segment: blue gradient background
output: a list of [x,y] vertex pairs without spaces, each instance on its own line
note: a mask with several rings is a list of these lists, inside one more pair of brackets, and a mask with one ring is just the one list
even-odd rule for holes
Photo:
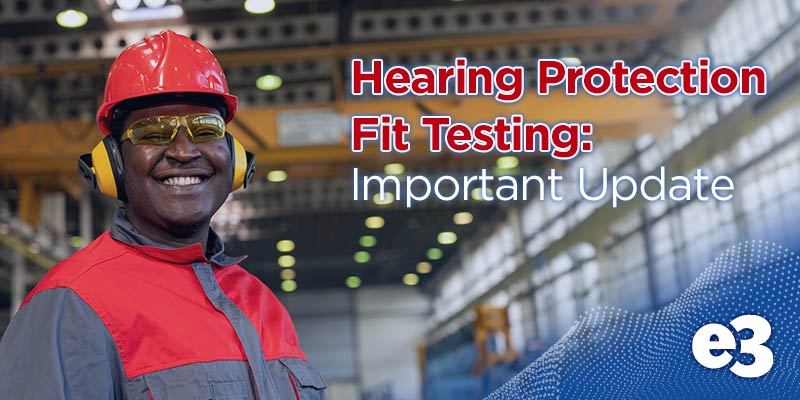
[[[633,313],[618,309],[606,307],[591,311],[582,316],[566,335],[537,360],[488,398],[494,399],[800,399],[800,388],[798,376],[800,325],[798,320],[800,280],[800,258],[796,253],[797,243],[790,249],[772,242],[753,240],[734,246],[718,256],[687,290],[672,303],[654,313]],[[729,321],[743,314],[755,314],[766,318],[772,326],[772,334],[766,344],[773,352],[775,359],[772,369],[763,377],[747,379],[736,376],[728,368],[737,360],[744,364],[753,363],[753,356],[739,352],[739,344],[733,353],[734,359],[727,367],[716,370],[704,368],[694,359],[691,349],[692,337],[701,326],[710,323],[720,323],[730,328]],[[752,338],[752,331],[744,330],[735,334],[739,338]]]

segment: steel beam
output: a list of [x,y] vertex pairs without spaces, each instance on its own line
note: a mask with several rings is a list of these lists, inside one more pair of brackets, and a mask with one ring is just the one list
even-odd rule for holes
[[[310,60],[345,61],[355,56],[364,57],[406,55],[432,51],[463,51],[470,49],[508,45],[548,42],[567,43],[602,38],[603,40],[633,38],[640,40],[657,37],[675,31],[677,27],[668,25],[650,26],[644,20],[621,24],[554,27],[547,29],[532,29],[509,32],[497,32],[482,34],[466,34],[420,39],[411,39],[382,42],[322,45],[298,47],[219,52],[218,57],[225,68],[252,65],[269,65]],[[66,73],[94,73],[107,70],[110,60],[121,48],[112,52],[102,53],[91,51],[91,56],[79,57],[65,55],[48,57],[42,56],[35,63],[25,62],[20,58],[8,57],[12,61],[0,66],[0,75],[42,76],[59,76]],[[118,45],[122,39],[127,43],[153,32],[140,30],[133,32],[115,33],[115,39],[97,39],[111,41]],[[37,38],[35,46],[46,46],[48,38]],[[188,28],[178,30],[188,34]],[[51,40],[64,40],[62,37]],[[78,38],[73,40],[86,40]]]
[[[568,96],[558,93],[545,97],[529,94],[517,103],[501,104],[488,97],[412,99],[405,98],[368,101],[343,101],[302,109],[295,107],[265,108],[243,110],[237,117],[250,132],[246,135],[237,124],[231,124],[229,129],[246,147],[255,151],[259,169],[312,166],[321,165],[384,162],[389,159],[426,161],[434,159],[440,161],[449,154],[432,155],[427,150],[427,130],[419,126],[419,116],[432,113],[452,116],[454,120],[469,123],[492,120],[501,115],[521,114],[527,122],[540,122],[553,123],[567,121],[592,122],[595,127],[594,140],[612,138],[633,138],[644,132],[660,132],[673,123],[672,103],[661,97],[614,96],[594,97],[588,95]],[[101,138],[92,121],[69,120],[58,123],[17,123],[0,130],[0,173],[8,176],[31,177],[37,181],[52,180],[53,176],[76,173],[76,156],[90,151]],[[351,115],[377,115],[388,112],[403,117],[412,124],[411,140],[415,143],[410,154],[385,154],[370,146],[365,153],[352,153],[349,149],[349,132],[343,130],[339,142],[326,145],[287,147],[281,145],[278,132],[281,128],[278,123],[278,114],[288,111],[303,111],[333,110],[348,121]],[[257,135],[258,139],[253,139],[248,135]]]

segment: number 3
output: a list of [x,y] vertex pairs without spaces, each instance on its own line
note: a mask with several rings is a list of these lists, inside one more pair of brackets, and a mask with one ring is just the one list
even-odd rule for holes
[[753,332],[753,338],[742,340],[740,352],[753,355],[755,361],[748,366],[737,361],[730,369],[733,373],[741,377],[748,378],[756,378],[764,375],[772,368],[774,361],[774,356],[772,350],[763,345],[771,335],[771,326],[767,320],[757,315],[742,315],[731,321],[731,325],[738,331],[750,328]]

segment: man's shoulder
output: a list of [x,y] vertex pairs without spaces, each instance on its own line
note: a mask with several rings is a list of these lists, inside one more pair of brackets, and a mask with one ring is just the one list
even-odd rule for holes
[[237,264],[217,270],[216,277],[221,288],[225,293],[249,319],[259,332],[262,342],[264,354],[267,359],[275,359],[285,357],[296,357],[305,360],[305,355],[300,347],[298,337],[289,313],[280,301],[264,282]]
[[46,274],[40,283],[49,284],[59,284],[69,286],[69,284],[87,272],[98,266],[123,256],[127,252],[124,246],[112,239],[108,231],[106,231],[84,248],[63,260],[57,264]]
[[[218,283],[228,296],[236,295],[240,295],[245,298],[256,298],[263,297],[263,300],[279,304],[278,300],[272,291],[261,279],[250,272],[239,264],[234,264],[229,266],[218,269],[215,273]],[[235,303],[238,300],[234,299]]]
[[40,293],[47,290],[57,288],[68,288],[73,289],[73,284],[88,272],[95,268],[120,257],[126,253],[124,246],[121,246],[110,237],[109,232],[105,232],[87,246],[58,263],[50,269],[36,286],[28,295],[24,301],[23,306],[35,296]]

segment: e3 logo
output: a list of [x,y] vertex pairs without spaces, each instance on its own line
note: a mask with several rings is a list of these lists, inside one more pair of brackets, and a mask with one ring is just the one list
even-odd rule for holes
[[[757,315],[743,315],[731,320],[730,325],[738,332],[749,328],[754,333],[750,339],[741,339],[740,353],[754,356],[754,362],[750,364],[743,364],[738,361],[729,369],[736,375],[745,378],[755,378],[765,375],[772,368],[774,361],[774,356],[771,350],[763,344],[768,340],[771,334],[771,326],[767,320]],[[701,327],[695,334],[692,341],[692,351],[695,358],[700,364],[709,369],[719,369],[729,364],[733,357],[728,350],[735,350],[737,346],[734,334],[724,325],[713,323]],[[723,350],[717,356],[711,353],[715,350]],[[715,335],[717,340],[712,340]]]

